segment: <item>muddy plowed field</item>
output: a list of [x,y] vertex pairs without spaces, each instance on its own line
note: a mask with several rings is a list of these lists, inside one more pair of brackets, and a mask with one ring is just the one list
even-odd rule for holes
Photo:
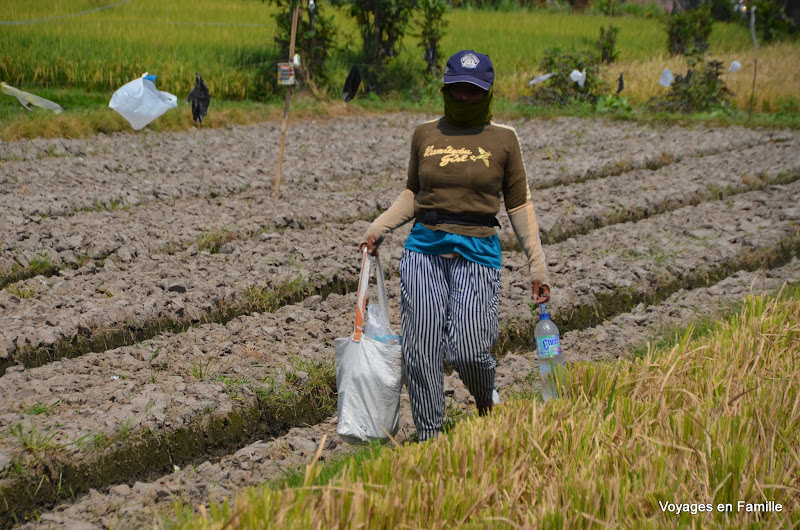
[[[337,438],[333,340],[351,333],[359,261],[358,240],[368,225],[403,189],[412,127],[432,116],[402,114],[291,123],[279,201],[272,200],[280,124],[162,134],[118,134],[83,140],[34,140],[0,145],[0,525],[33,528],[131,528],[150,524],[160,507],[179,497],[196,505],[232,496],[242,487],[281,477],[311,460],[324,439],[323,460],[353,451]],[[800,279],[800,136],[796,131],[650,125],[576,119],[513,122],[522,144],[552,280],[553,298],[550,310],[560,327],[567,360],[614,360],[663,330],[722,313],[749,293],[773,292]],[[505,399],[537,387],[528,274],[505,213],[500,215],[504,263],[501,291],[498,387]],[[388,237],[381,250],[387,273],[392,320],[399,329],[398,261],[409,226]],[[446,377],[449,416],[474,412],[474,404],[454,373]],[[415,432],[404,396],[399,441],[413,440]]]

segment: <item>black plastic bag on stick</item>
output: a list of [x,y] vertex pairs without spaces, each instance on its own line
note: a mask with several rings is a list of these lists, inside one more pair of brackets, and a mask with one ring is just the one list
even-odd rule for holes
[[342,97],[345,102],[348,102],[354,98],[358,90],[361,83],[361,76],[357,66],[353,66],[350,71],[346,79],[342,93]]
[[199,73],[196,73],[196,80],[195,87],[189,92],[188,101],[192,106],[192,116],[195,121],[201,123],[207,113],[210,101],[210,97],[209,90]]

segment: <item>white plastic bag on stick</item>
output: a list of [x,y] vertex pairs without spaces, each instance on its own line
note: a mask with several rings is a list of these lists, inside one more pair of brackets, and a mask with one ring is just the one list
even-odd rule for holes
[[[403,383],[403,362],[401,346],[379,341],[367,336],[364,330],[366,293],[369,281],[371,257],[364,248],[357,300],[354,331],[352,337],[335,339],[337,389],[338,395],[338,417],[337,432],[342,439],[351,444],[363,444],[374,440],[387,441],[399,431],[399,418],[400,396]],[[375,257],[377,274],[378,302],[380,312],[387,315],[384,279],[379,261]]]
[[131,125],[134,130],[140,130],[167,111],[177,106],[177,97],[170,93],[159,91],[153,82],[143,76],[124,85],[115,92],[110,100],[109,107],[124,117]]

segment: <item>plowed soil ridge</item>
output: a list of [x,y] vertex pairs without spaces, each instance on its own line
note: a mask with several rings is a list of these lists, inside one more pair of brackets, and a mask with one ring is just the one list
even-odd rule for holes
[[[222,321],[252,309],[245,293],[250,289],[268,289],[288,284],[298,279],[314,285],[308,292],[335,289],[354,282],[355,271],[339,271],[324,266],[313,275],[291,263],[293,255],[310,259],[331,258],[306,249],[286,252],[286,241],[276,232],[266,232],[250,240],[233,238],[216,248],[217,255],[199,251],[197,244],[175,254],[153,254],[146,248],[139,257],[131,258],[131,247],[123,245],[115,258],[100,268],[92,262],[77,270],[62,270],[58,279],[34,278],[14,288],[36,295],[23,300],[10,289],[0,293],[0,319],[4,320],[0,337],[0,364],[9,365],[15,360],[32,367],[55,358],[134,343],[164,330],[178,330],[197,322]],[[684,161],[656,171],[633,171],[617,177],[550,189],[538,206],[544,241],[557,242],[606,224],[642,218],[688,204],[717,199],[778,182],[793,182],[800,173],[800,150],[795,140],[750,148],[739,153],[703,157],[702,163]],[[142,290],[131,284],[117,288],[119,271],[137,274],[141,269],[151,273]],[[210,273],[223,280],[214,287],[171,280]],[[327,248],[332,254],[353,245],[360,234],[352,232]],[[313,241],[337,223],[319,223],[298,239]],[[108,223],[111,235],[119,232],[131,218],[123,214],[118,223]],[[44,327],[35,332],[29,324],[42,319],[42,313],[49,314]],[[507,220],[503,219],[503,239],[512,240]],[[131,223],[135,226],[151,232],[149,225]],[[281,280],[264,284],[264,276]],[[71,237],[88,241],[83,233]],[[64,293],[72,293],[73,300],[65,300]],[[281,257],[290,256],[282,265]],[[114,236],[117,242],[125,236]]]
[[[10,193],[0,197],[0,205],[19,215],[67,215],[84,209],[113,208],[157,200],[233,194],[244,189],[268,188],[276,162],[279,130],[273,123],[233,127],[222,130],[196,130],[178,133],[105,134],[90,140],[41,140],[0,143],[0,160],[5,160],[0,185]],[[781,142],[791,137],[791,133],[755,129],[663,126],[646,126],[630,123],[594,121],[588,126],[580,119],[562,118],[554,120],[510,122],[516,126],[528,167],[537,171],[537,186],[562,184],[599,175],[614,174],[612,167],[624,169],[656,166],[676,159],[749,147],[764,142]],[[331,185],[339,180],[343,186],[374,181],[376,167],[401,174],[405,171],[410,134],[416,124],[434,116],[398,114],[379,118],[355,117],[298,122],[289,128],[283,171],[284,189],[302,193],[313,189],[314,177]]]
[[[50,266],[44,273],[48,276],[64,267],[76,268],[80,262],[91,258],[98,266],[107,256],[128,263],[137,256],[160,252],[173,253],[192,247],[222,245],[233,240],[255,237],[262,233],[291,227],[308,228],[331,222],[346,223],[375,217],[398,192],[398,179],[383,178],[381,186],[355,186],[349,191],[336,190],[323,183],[314,191],[335,204],[352,204],[353,208],[345,215],[341,210],[320,211],[316,206],[320,201],[305,195],[291,195],[287,200],[276,203],[259,190],[227,197],[196,198],[151,204],[117,211],[80,212],[70,216],[16,218],[21,224],[7,223],[7,230],[0,230],[0,245],[9,249],[0,271],[7,283],[42,274],[38,268],[29,266],[33,260],[46,258]],[[757,188],[787,175],[794,179],[800,169],[800,138],[777,143],[769,142],[718,154],[703,154],[700,164],[696,158],[675,160],[657,169],[632,169],[621,172],[617,178],[585,181],[579,185],[557,185],[538,192],[540,223],[544,242],[556,242],[601,226],[645,217],[726,194],[733,194]],[[592,199],[601,195],[607,197],[602,206]],[[532,174],[531,185],[536,187],[537,177]]]

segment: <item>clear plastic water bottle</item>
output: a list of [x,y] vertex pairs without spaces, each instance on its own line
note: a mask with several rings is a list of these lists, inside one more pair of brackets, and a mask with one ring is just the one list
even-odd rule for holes
[[550,319],[544,304],[541,304],[539,321],[536,326],[534,332],[538,356],[538,361],[542,383],[542,396],[545,401],[559,397],[557,380],[560,380],[562,388],[564,383],[563,364],[563,359],[558,328]]

